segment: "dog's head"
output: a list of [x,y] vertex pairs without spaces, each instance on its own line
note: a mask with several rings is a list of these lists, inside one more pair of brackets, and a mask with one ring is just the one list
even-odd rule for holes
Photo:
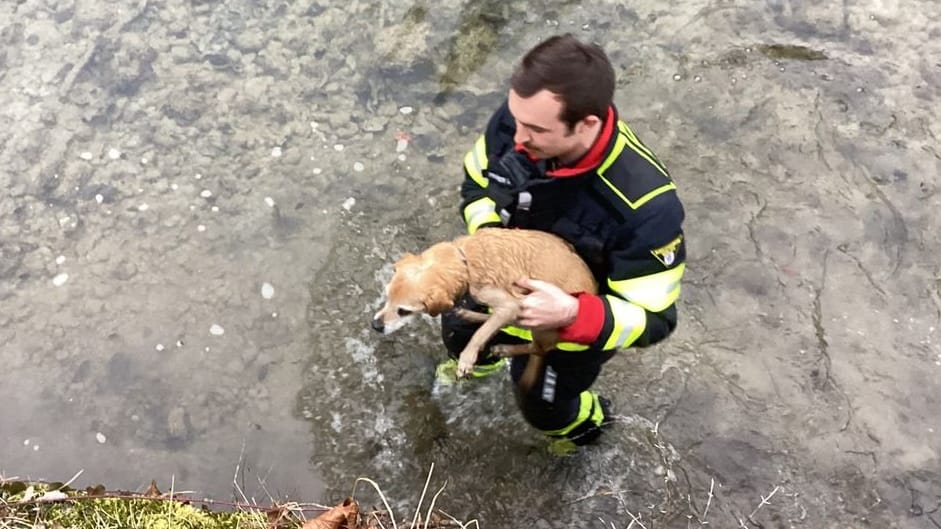
[[395,263],[393,278],[385,288],[386,303],[375,315],[372,322],[372,328],[384,334],[389,334],[401,328],[420,314],[436,316],[451,309],[456,299],[466,287],[461,278],[455,275],[454,268],[447,259],[441,259],[440,252],[434,251],[434,247],[421,255],[406,254]]

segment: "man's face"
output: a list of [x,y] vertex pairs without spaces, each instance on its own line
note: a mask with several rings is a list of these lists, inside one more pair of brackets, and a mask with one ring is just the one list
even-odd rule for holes
[[[574,130],[570,130],[560,118],[563,104],[553,93],[547,90],[542,90],[528,98],[522,98],[511,88],[508,99],[509,109],[516,122],[515,142],[524,146],[529,154],[538,159],[563,158],[569,153],[579,148],[579,139]],[[580,124],[576,124],[575,129],[579,128]]]

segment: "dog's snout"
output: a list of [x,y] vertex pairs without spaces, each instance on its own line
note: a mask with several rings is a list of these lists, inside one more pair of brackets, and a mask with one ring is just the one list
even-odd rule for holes
[[374,330],[380,332],[380,333],[384,332],[384,325],[383,321],[379,318],[374,318],[372,321],[371,325]]

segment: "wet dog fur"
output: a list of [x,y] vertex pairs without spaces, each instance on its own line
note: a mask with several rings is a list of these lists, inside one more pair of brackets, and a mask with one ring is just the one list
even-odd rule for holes
[[[514,283],[523,278],[537,279],[551,283],[570,293],[584,292],[597,293],[597,284],[587,266],[564,240],[547,232],[513,229],[483,229],[474,234],[435,244],[419,255],[407,254],[396,262],[393,276],[385,289],[386,304],[375,314],[372,324],[374,329],[385,334],[394,332],[422,313],[434,316],[453,309],[463,319],[482,323],[459,356],[457,373],[459,377],[468,376],[486,342],[503,327],[513,324],[520,312],[520,301],[527,292]],[[492,353],[498,356],[531,355],[519,384],[524,391],[532,387],[542,371],[543,355],[558,343],[558,331],[533,329],[533,342],[520,345],[500,345],[492,347]],[[476,300],[490,307],[491,313],[480,313],[453,307],[467,293]]]

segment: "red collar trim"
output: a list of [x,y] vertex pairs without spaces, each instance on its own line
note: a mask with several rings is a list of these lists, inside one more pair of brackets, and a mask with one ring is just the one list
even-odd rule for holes
[[[609,107],[601,132],[589,151],[575,162],[574,164],[547,171],[547,175],[554,178],[563,178],[575,176],[582,174],[594,169],[602,163],[607,148],[614,133],[616,117],[613,107]],[[515,150],[525,152],[525,148],[521,145],[517,143]]]

